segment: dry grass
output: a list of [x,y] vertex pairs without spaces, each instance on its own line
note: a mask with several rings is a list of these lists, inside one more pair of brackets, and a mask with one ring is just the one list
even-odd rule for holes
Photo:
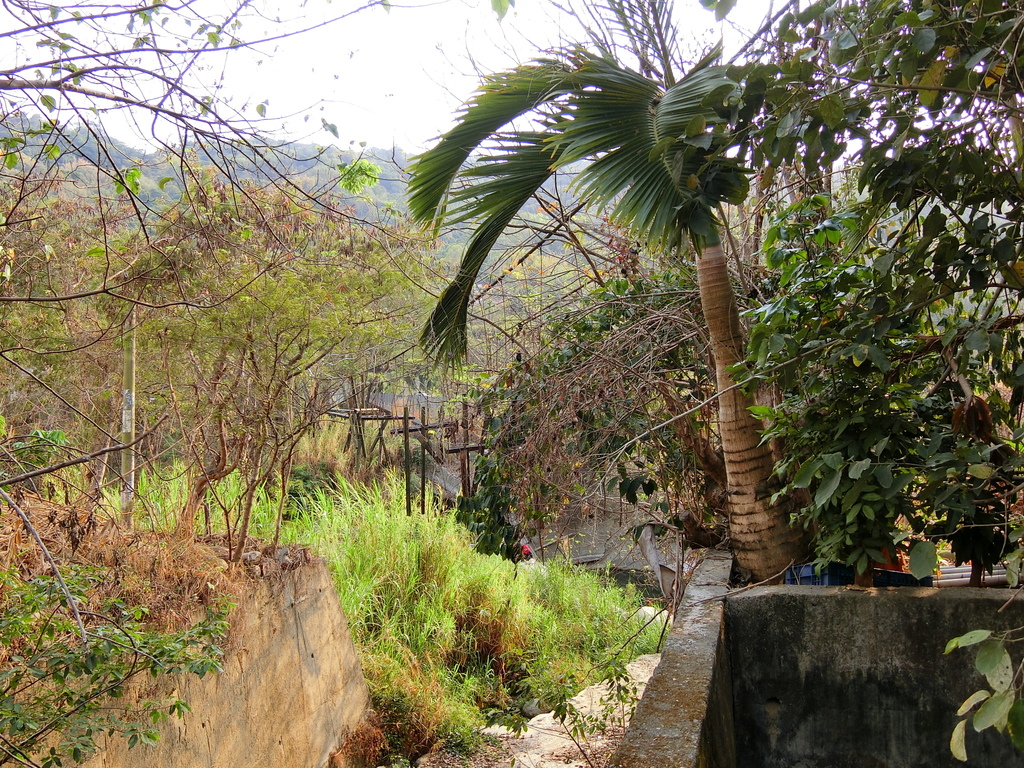
[[347,737],[331,757],[330,768],[372,768],[378,765],[380,757],[384,753],[386,746],[386,738],[381,726],[379,716],[372,711],[369,716],[351,733]]
[[322,424],[313,432],[306,434],[300,441],[296,449],[293,460],[294,465],[305,464],[311,466],[327,466],[331,472],[343,470],[350,461],[345,446],[349,430],[347,422],[335,421],[331,420]]
[[[113,520],[79,508],[55,503],[23,491],[15,497],[16,503],[27,515],[59,567],[64,564],[95,567],[100,580],[88,596],[84,610],[101,613],[114,601],[144,609],[146,624],[160,630],[175,631],[191,625],[201,611],[221,598],[237,596],[245,590],[246,572],[243,568],[230,567],[207,545],[190,539],[152,532],[126,532],[119,529]],[[26,580],[50,573],[50,568],[38,546],[11,507],[3,504],[0,508],[0,568],[15,569]]]

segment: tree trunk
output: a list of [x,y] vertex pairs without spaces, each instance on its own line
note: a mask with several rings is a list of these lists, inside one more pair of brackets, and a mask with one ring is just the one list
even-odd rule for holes
[[754,400],[737,387],[728,369],[743,360],[745,346],[734,292],[730,281],[723,247],[717,245],[708,245],[697,260],[697,274],[704,316],[707,324],[714,358],[719,399],[719,423],[728,483],[729,529],[737,564],[759,581],[779,577],[789,564],[802,562],[807,552],[807,537],[804,531],[789,524],[793,504],[787,497],[771,504],[773,461],[770,445],[762,443],[759,431],[764,425],[749,412]]

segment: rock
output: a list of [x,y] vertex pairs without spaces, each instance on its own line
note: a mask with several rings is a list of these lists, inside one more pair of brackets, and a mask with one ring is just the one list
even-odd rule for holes
[[670,623],[669,613],[663,609],[658,609],[652,606],[644,605],[639,610],[639,618],[645,623],[659,621],[662,623]]
[[545,704],[538,698],[533,698],[524,703],[521,708],[521,712],[526,718],[531,719],[540,715],[550,712],[552,708]]
[[514,738],[515,734],[512,729],[505,726],[497,725],[493,725],[481,729],[480,733],[485,736],[489,736],[497,738],[504,738],[502,737]]
[[[605,721],[610,728],[606,734],[588,734],[581,738],[573,738],[551,713],[541,714],[531,718],[526,731],[517,736],[499,726],[483,730],[485,734],[497,736],[508,750],[512,764],[537,768],[590,768],[593,764],[590,759],[598,753],[611,754],[631,713],[627,708],[610,713],[611,719]],[[608,685],[599,683],[582,691],[570,701],[583,716],[601,715],[604,708],[601,699],[608,695]],[[640,695],[660,659],[660,655],[640,656],[626,666],[629,675]],[[587,754],[580,751],[581,746]]]
[[[243,564],[250,565],[258,564],[262,558],[260,551],[250,551],[242,554],[241,561]],[[230,562],[231,556],[231,552],[227,547],[219,546],[212,546],[211,550],[220,559]]]

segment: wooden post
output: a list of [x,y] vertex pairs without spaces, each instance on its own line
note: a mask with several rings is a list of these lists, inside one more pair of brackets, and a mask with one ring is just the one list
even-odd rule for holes
[[358,409],[354,409],[350,417],[350,428],[352,437],[353,461],[355,474],[358,474],[361,468],[361,431],[362,427],[361,416]]
[[426,430],[427,418],[427,410],[421,407],[421,435],[423,439],[421,442],[421,456],[420,469],[421,473],[420,494],[420,508],[421,514],[426,514],[426,500],[425,496],[426,474],[426,442],[429,438],[429,434]]
[[408,516],[412,515],[411,504],[410,477],[411,465],[409,438],[409,410],[407,404],[403,409],[404,458],[405,480],[405,491],[406,511]]
[[[464,497],[467,498],[471,495],[471,485],[469,469],[469,452],[465,451],[460,454],[460,472],[462,483],[462,492]],[[469,410],[468,401],[463,401],[463,446],[469,446]]]
[[356,436],[357,440],[356,448],[360,458],[360,466],[364,463],[368,464],[368,460],[365,438],[365,424],[363,415],[360,407],[357,422],[358,427]]

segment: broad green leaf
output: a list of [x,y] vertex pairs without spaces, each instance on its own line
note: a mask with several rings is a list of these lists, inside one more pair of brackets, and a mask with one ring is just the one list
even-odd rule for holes
[[1011,708],[1007,720],[1007,724],[1010,737],[1012,742],[1017,749],[1024,752],[1024,701],[1017,699]]
[[856,36],[849,29],[845,29],[835,38],[835,45],[838,50],[843,51],[847,51],[856,47],[858,43]]
[[842,471],[835,471],[824,480],[815,495],[815,504],[820,507],[824,506],[829,502],[836,491],[841,481],[843,475]]
[[1005,651],[1001,643],[996,640],[987,640],[982,644],[978,650],[975,663],[975,667],[980,674],[986,675],[996,668],[1000,662]]
[[933,105],[938,97],[938,88],[941,84],[945,72],[946,62],[940,58],[933,62],[921,77],[920,82],[921,89],[919,93],[919,99],[924,106],[929,107]]
[[499,21],[503,19],[509,10],[514,4],[513,0],[491,0],[492,9],[498,17]]
[[944,652],[948,653],[957,648],[968,647],[985,641],[991,636],[992,631],[979,629],[971,631],[960,636],[952,638],[947,644]]
[[865,458],[850,465],[848,469],[848,474],[850,478],[855,480],[860,478],[867,469],[871,467],[872,461],[870,458]]
[[53,111],[56,107],[56,102],[53,96],[47,94],[43,94],[40,98],[42,105],[49,111]]
[[985,464],[973,464],[968,466],[967,472],[970,476],[981,479],[987,479],[992,476],[995,470],[991,465]]
[[986,690],[979,690],[966,699],[961,705],[955,714],[960,718],[972,710],[976,706],[990,697],[991,693]]
[[964,344],[967,349],[974,352],[986,352],[989,348],[988,332],[980,329],[976,329],[968,334],[965,339]]
[[647,159],[652,162],[660,159],[665,154],[667,150],[675,144],[678,140],[676,136],[667,136],[659,140],[650,151]]
[[910,572],[915,578],[920,579],[930,576],[934,574],[937,566],[937,555],[935,543],[930,541],[920,541],[915,543],[910,552],[909,565]]
[[1009,655],[1002,643],[994,641],[987,641],[979,648],[975,663],[976,669],[985,676],[991,688],[998,693],[1008,689],[1013,677],[1012,663]]
[[255,108],[257,113],[260,117],[265,117],[266,113],[267,106],[266,102],[262,102],[257,104]]
[[845,107],[842,98],[836,94],[832,93],[824,97],[820,102],[818,106],[819,113],[822,119],[829,128],[834,129],[841,124],[845,116]]
[[1006,724],[1010,710],[1014,702],[1014,696],[1009,692],[1005,691],[994,695],[984,702],[975,714],[972,723],[976,731],[981,731],[994,726],[998,730],[1002,731]]
[[801,488],[805,488],[809,487],[814,478],[815,474],[822,465],[822,461],[819,459],[805,462],[800,468],[793,480],[794,487]]
[[1019,584],[1020,578],[1021,563],[1024,556],[1024,550],[1017,548],[1006,557],[1006,571],[1008,584],[1010,588],[1014,588]]
[[821,456],[822,461],[830,468],[838,470],[845,462],[845,455],[841,452],[832,452]]
[[715,15],[716,21],[723,21],[735,5],[736,0],[718,0],[715,9]]
[[916,30],[913,40],[915,46],[922,54],[926,54],[931,51],[935,44],[936,38],[936,33],[933,28],[927,27]]
[[322,128],[328,132],[336,138],[340,138],[336,124],[330,123],[325,119],[321,117]]
[[868,346],[869,357],[883,373],[887,373],[890,369],[891,365],[887,357],[881,348],[873,344]]
[[894,479],[893,476],[890,463],[882,463],[875,467],[874,474],[879,483],[882,488],[890,488],[893,484]]

